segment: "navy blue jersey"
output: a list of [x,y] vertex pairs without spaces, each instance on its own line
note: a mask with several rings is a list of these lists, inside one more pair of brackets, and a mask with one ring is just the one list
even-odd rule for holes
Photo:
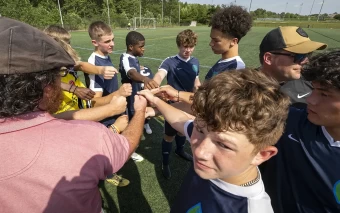
[[130,83],[132,86],[132,95],[130,96],[134,96],[137,92],[141,90],[141,83],[139,82],[135,82],[128,77],[128,74],[129,70],[134,69],[139,73],[140,73],[140,65],[138,59],[134,56],[131,55],[127,53],[123,53],[120,57],[119,71],[121,75],[121,83]]
[[195,81],[199,74],[199,63],[197,59],[193,57],[192,57],[188,60],[187,61],[181,58],[177,55],[175,56],[169,57],[165,59],[162,63],[159,68],[159,70],[164,70],[167,74],[167,80],[168,84],[175,88],[176,90],[183,91],[192,92],[194,88],[194,85]]
[[[116,74],[112,79],[104,79],[102,75],[89,75],[90,81],[90,83],[89,88],[95,92],[102,92],[103,97],[108,95],[118,90],[118,79]],[[113,66],[113,65],[109,56],[102,56],[98,54],[94,53],[92,53],[88,60],[88,62],[94,65],[99,66]],[[102,123],[106,126],[111,125],[115,120],[117,116],[113,116],[100,121]]]
[[220,73],[225,71],[237,69],[241,69],[245,68],[245,64],[242,59],[238,56],[237,56],[235,57],[234,57],[222,60],[223,59],[221,59],[215,63],[215,65],[210,69],[205,77],[205,80],[209,80],[210,79],[214,76]]
[[267,162],[261,168],[266,189],[272,200],[272,204],[275,212],[280,213],[286,212],[303,213],[309,213],[340,212],[340,141],[334,141],[324,127],[315,125],[308,120],[306,111],[291,108],[284,133],[277,144],[278,154]]
[[[180,190],[172,207],[170,212],[177,213],[269,213],[273,212],[270,202],[270,198],[266,193],[263,184],[261,177],[260,181],[253,185],[248,187],[244,187],[231,184],[218,179],[210,180],[206,180],[199,177],[192,167],[188,172],[181,186]],[[184,131],[187,138],[190,142],[190,138],[193,128],[193,121],[188,121],[185,125],[185,129]]]

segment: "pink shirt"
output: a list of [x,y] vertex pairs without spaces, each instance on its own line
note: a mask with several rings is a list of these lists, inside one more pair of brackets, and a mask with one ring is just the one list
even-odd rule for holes
[[54,118],[46,112],[34,112],[8,119],[0,119],[0,212],[101,212],[101,199],[98,187],[99,180],[104,180],[106,176],[120,169],[127,160],[129,152],[129,143],[125,137],[111,132],[100,123],[88,121],[67,121]]

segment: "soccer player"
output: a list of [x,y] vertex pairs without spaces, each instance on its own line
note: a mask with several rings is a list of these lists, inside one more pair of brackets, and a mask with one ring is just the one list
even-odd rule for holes
[[[144,49],[145,44],[145,40],[144,36],[140,33],[136,31],[132,31],[127,34],[126,39],[126,45],[127,51],[120,56],[120,60],[119,71],[121,74],[121,81],[124,85],[124,83],[128,83],[132,85],[132,95],[127,98],[127,113],[130,120],[134,114],[134,95],[136,95],[138,91],[142,90],[142,84],[151,85],[155,87],[159,86],[152,79],[152,74],[151,70],[147,69],[143,69],[142,73],[141,67],[137,58],[143,56],[145,48]],[[143,157],[136,153],[131,156],[133,160],[138,162],[143,161]],[[151,129],[148,123],[148,119],[146,119],[144,127],[150,132],[147,133],[152,133]]]
[[313,89],[310,96],[306,97],[307,109],[299,110],[291,107],[286,126],[285,132],[276,145],[278,149],[278,155],[271,159],[263,165],[262,171],[262,175],[266,190],[271,198],[274,211],[278,213],[289,212],[299,213],[306,212],[312,213],[331,212],[340,212],[340,120],[340,50],[329,52],[317,55],[311,58],[309,64],[305,65],[302,74],[306,80],[312,82]]
[[[94,52],[91,55],[88,60],[88,62],[94,65],[99,66],[113,66],[109,54],[112,53],[114,45],[114,35],[110,26],[101,21],[97,21],[90,24],[88,31],[91,41],[95,48]],[[95,96],[92,101],[94,107],[104,105],[110,102],[113,96],[118,95],[126,97],[131,95],[132,89],[130,84],[123,84],[118,90],[118,79],[116,74],[112,79],[105,79],[100,75],[90,75],[90,83],[89,88],[95,92]],[[116,175],[107,180],[107,181],[116,185],[118,179],[118,186],[125,186],[129,184],[128,180]],[[115,122],[119,115],[113,116],[100,121],[103,124],[108,127]],[[118,132],[120,131],[118,128]]]
[[[193,30],[188,29],[179,33],[176,38],[176,43],[179,50],[179,54],[167,58],[163,61],[154,77],[154,81],[159,85],[160,85],[163,79],[167,76],[167,83],[179,91],[183,91],[192,92],[196,90],[200,85],[199,74],[199,63],[196,58],[191,56],[194,50],[197,43],[197,34],[192,31]],[[192,156],[184,151],[184,146],[186,139],[184,135],[178,134],[176,130],[174,129],[165,121],[164,125],[164,129],[165,133],[162,142],[162,172],[164,177],[168,179],[171,178],[171,173],[169,165],[169,159],[172,148],[172,142],[175,137],[177,147],[176,148],[175,153],[179,156],[188,161],[192,161]]]
[[243,69],[245,70],[224,72],[204,83],[193,96],[193,103],[192,107],[195,118],[165,103],[149,91],[145,90],[139,93],[145,95],[146,99],[161,112],[172,127],[178,131],[185,134],[190,142],[193,155],[194,169],[190,169],[183,183],[170,212],[212,212],[216,213],[235,212],[251,212],[266,213],[273,212],[269,197],[265,191],[258,165],[269,159],[277,153],[277,149],[273,146],[282,134],[288,112],[289,98],[280,91],[277,82],[270,79],[260,72]]
[[240,40],[245,36],[252,26],[252,18],[245,8],[240,6],[232,5],[227,7],[226,7],[219,10],[214,14],[210,22],[211,30],[210,36],[211,40],[209,44],[214,54],[220,54],[221,57],[209,71],[205,77],[205,80],[207,80],[221,72],[229,70],[237,69],[241,69],[245,68],[245,64],[239,55],[238,49]]
[[294,107],[301,108],[306,108],[306,99],[312,90],[312,84],[301,77],[301,71],[304,64],[308,63],[308,57],[310,57],[313,51],[325,49],[327,45],[319,42],[311,41],[306,32],[301,28],[293,26],[287,26],[285,27],[279,27],[272,30],[266,34],[261,43],[259,57],[261,65],[259,69],[267,75],[276,79],[281,85],[281,90],[289,96]]

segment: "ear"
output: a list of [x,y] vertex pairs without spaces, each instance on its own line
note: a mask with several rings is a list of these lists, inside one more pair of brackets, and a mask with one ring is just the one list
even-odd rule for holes
[[263,63],[270,65],[272,64],[272,60],[273,58],[271,53],[267,52],[265,54],[264,52],[263,59]]
[[130,44],[129,46],[128,44],[128,50],[132,51],[133,47],[134,46]]
[[238,44],[238,39],[237,38],[233,38],[231,41],[231,45],[230,43],[231,47],[232,47]]
[[261,150],[257,153],[253,159],[251,164],[255,166],[257,166],[264,162],[268,160],[272,157],[276,155],[278,151],[276,147],[272,146],[269,146]]
[[91,40],[91,42],[96,48],[98,45],[98,44],[96,40]]

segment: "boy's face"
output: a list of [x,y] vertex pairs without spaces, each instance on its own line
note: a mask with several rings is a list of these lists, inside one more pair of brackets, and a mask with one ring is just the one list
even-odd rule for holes
[[191,56],[195,48],[195,46],[191,47],[187,46],[186,47],[182,45],[179,48],[178,46],[179,50],[179,56],[184,59],[189,59]]
[[255,154],[253,153],[254,145],[250,143],[246,136],[243,134],[228,131],[224,132],[208,132],[206,127],[202,128],[205,124],[201,122],[194,122],[194,127],[191,139],[191,147],[193,154],[195,172],[203,179],[215,179],[228,180],[236,177],[247,171],[252,165],[255,166],[263,162],[259,162],[255,160]]
[[92,40],[93,45],[96,47],[98,52],[103,55],[107,55],[113,52],[114,44],[114,35],[112,34],[108,35],[105,35],[101,37],[98,41],[94,40]]
[[235,39],[237,40],[236,38],[232,39],[227,38],[221,31],[212,28],[210,34],[211,40],[209,44],[210,45],[212,50],[214,53],[215,54],[222,54],[227,52],[232,46],[236,44]]
[[340,90],[332,88],[327,88],[321,85],[317,82],[312,82],[314,88],[311,95],[306,98],[307,105],[308,119],[313,123],[317,125],[328,127],[340,127]]
[[130,49],[132,53],[134,56],[138,56],[140,57],[144,55],[145,47],[145,41],[139,41],[138,44],[131,46],[133,45],[130,45]]

